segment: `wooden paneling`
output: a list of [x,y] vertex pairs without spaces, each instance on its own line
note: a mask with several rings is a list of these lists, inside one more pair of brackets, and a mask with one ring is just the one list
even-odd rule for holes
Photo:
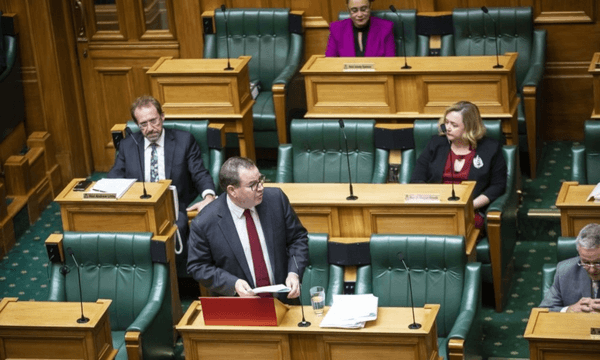
[[561,0],[535,0],[535,22],[539,24],[544,23],[591,23],[595,21],[595,16],[596,0],[573,0],[569,1]]

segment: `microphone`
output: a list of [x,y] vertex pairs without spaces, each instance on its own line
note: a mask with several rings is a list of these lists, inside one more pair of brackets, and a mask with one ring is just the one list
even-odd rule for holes
[[402,31],[402,41],[405,64],[401,69],[411,69],[412,67],[407,64],[406,45],[405,33],[402,19],[400,15],[398,14],[396,9],[394,5],[390,5],[389,8],[397,17],[400,22]]
[[135,143],[139,161],[142,178],[143,190],[143,195],[140,196],[140,199],[147,199],[151,198],[151,195],[147,194],[146,188],[145,185],[145,174],[143,170],[142,161],[139,148],[139,144],[133,135],[133,133],[129,127],[126,127],[126,132],[132,139]]
[[[454,175],[453,177],[454,171],[454,160],[452,150],[450,146],[451,166],[450,172],[451,174],[451,182],[452,192],[451,197],[448,198],[449,201],[457,201],[461,198],[457,196],[456,196],[455,192],[454,183]],[[447,137],[446,125],[441,123],[440,127],[443,134],[444,133]],[[451,144],[450,140],[448,138],[448,142]]]
[[[307,327],[311,326],[311,322],[306,321],[305,319],[304,308],[302,304],[301,303],[302,321],[298,323],[298,327]],[[300,278],[300,273],[298,265],[296,260],[295,255],[292,255],[295,265],[297,269],[299,278]],[[299,282],[300,300],[302,297],[302,283],[301,278]]]
[[345,126],[343,119],[339,119],[339,125],[342,131],[345,141],[348,168],[349,178],[349,187],[350,195],[345,199],[350,200],[356,200],[359,198],[353,194],[353,188],[351,178],[351,172],[350,167],[349,156],[348,143],[344,128]]
[[225,22],[226,39],[227,59],[227,67],[223,70],[227,70],[229,71],[233,70],[233,69],[230,64],[229,40],[228,23],[226,12],[226,7],[223,3],[221,6],[221,10],[223,13],[224,18]]
[[69,246],[67,249],[68,254],[71,255],[72,258],[77,268],[77,269],[79,284],[80,301],[81,307],[81,318],[77,319],[77,323],[83,324],[81,323],[87,323],[90,319],[84,316],[83,308],[82,289],[80,271],[79,266],[72,250]]
[[499,56],[498,37],[497,24],[493,17],[489,14],[489,10],[484,6],[482,6],[481,9],[484,13],[488,15],[493,22],[494,25],[495,35],[496,52],[497,64],[492,68],[500,69],[498,68],[503,68],[503,65],[499,64]]
[[415,318],[414,305],[412,286],[410,270],[404,260],[402,252],[398,252],[397,255],[399,259],[403,264],[408,273],[409,287],[410,290],[411,304],[413,319],[413,323],[408,326],[408,328],[413,330],[421,328],[421,324],[417,323]]

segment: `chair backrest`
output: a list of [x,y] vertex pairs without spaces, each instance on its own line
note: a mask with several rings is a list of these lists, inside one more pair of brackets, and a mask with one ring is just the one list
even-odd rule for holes
[[[409,269],[413,287],[414,305],[419,306],[430,303],[440,304],[440,311],[437,318],[438,336],[446,336],[454,324],[460,311],[461,307],[467,262],[464,237],[460,236],[418,235],[385,235],[373,234],[370,241],[371,265],[359,268],[357,275],[356,292],[361,293],[367,292],[364,286],[369,281],[372,293],[379,298],[379,306],[410,306],[411,302],[409,289],[408,272],[399,258],[400,252]],[[365,275],[369,272],[362,270],[370,267],[370,279],[365,279]]]
[[[98,299],[111,299],[110,314],[111,330],[116,331],[124,331],[137,317],[146,304],[150,295],[156,271],[154,266],[167,266],[163,264],[153,264],[150,250],[152,238],[152,233],[87,233],[65,232],[63,239],[63,249],[71,248],[80,267],[83,301],[94,302]],[[65,276],[65,296],[64,301],[80,301],[78,276],[74,260],[69,256],[65,256],[65,264],[72,270]]]
[[[419,49],[420,43],[418,40],[417,29],[416,25],[417,21],[416,10],[399,10],[395,13],[389,10],[376,10],[371,12],[371,15],[375,17],[391,21],[394,23],[394,35],[396,47],[396,56],[404,56],[403,41],[406,38],[406,56],[425,56],[421,53],[422,49]],[[341,11],[338,15],[338,20],[344,20],[349,18],[349,11]],[[402,27],[403,27],[404,33],[403,35]]]
[[215,53],[217,58],[227,58],[227,42],[229,42],[230,57],[236,58],[242,55],[248,55],[252,56],[249,67],[251,81],[260,80],[263,89],[270,90],[276,77],[282,72],[287,64],[288,57],[299,56],[299,61],[302,54],[290,54],[290,49],[302,49],[302,35],[290,31],[290,9],[267,8],[245,9],[238,8],[226,10],[229,37],[227,37],[225,29],[225,17],[222,11],[215,10],[215,24],[217,41],[209,43],[217,49],[205,49],[205,53]]
[[587,184],[596,184],[600,182],[600,123],[596,120],[587,120],[584,126],[585,164],[587,180]]
[[495,19],[498,29],[498,48],[500,55],[509,52],[518,52],[516,67],[517,86],[519,90],[530,66],[534,45],[534,28],[532,11],[531,7],[489,8],[488,16],[480,8],[454,9],[452,14],[454,30],[454,47],[455,55],[459,56],[496,55],[496,40],[494,24],[490,16]]
[[[315,182],[322,183],[339,183],[348,181],[348,164],[346,154],[346,147],[343,133],[337,120],[314,120],[293,120],[290,125],[293,165],[293,181],[305,183]],[[375,120],[344,120],[345,132],[347,137],[352,177],[353,182],[362,183],[371,183],[375,171],[376,153],[374,134]]]
[[330,265],[328,261],[328,246],[329,234],[322,234],[308,233],[309,262],[304,271],[302,282],[302,296],[301,301],[303,305],[311,305],[310,294],[310,288],[314,286],[323,286],[326,290],[326,305],[331,305],[333,298],[333,294],[340,294],[343,290],[343,267],[335,265]]
[[[578,254],[576,247],[575,237],[559,237],[557,241],[557,262],[559,262],[579,255]],[[557,266],[556,264],[544,264],[542,271],[542,294],[541,299],[543,300],[546,294],[553,284]]]

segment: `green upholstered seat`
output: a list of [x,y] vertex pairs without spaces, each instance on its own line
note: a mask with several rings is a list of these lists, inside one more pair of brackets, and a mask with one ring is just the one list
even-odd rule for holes
[[[398,306],[406,307],[411,305],[409,289],[408,274],[398,255],[400,251],[411,273],[415,307],[421,307],[425,304],[440,304],[440,310],[436,319],[440,357],[449,358],[448,343],[450,339],[469,339],[482,335],[476,317],[481,301],[481,263],[467,263],[464,238],[460,236],[418,235],[391,235],[373,234],[370,240],[371,265],[359,267],[357,271],[356,293],[361,294],[372,293],[379,298],[379,306],[385,307]],[[466,346],[477,346],[476,342]]]
[[[521,100],[518,109],[518,122],[520,151],[530,151],[529,162],[536,161],[532,156],[537,156],[537,149],[542,143],[536,139],[540,136],[538,129],[541,119],[541,95],[542,79],[545,67],[546,41],[546,30],[534,29],[532,8],[528,7],[492,8],[488,12],[495,20],[498,26],[499,53],[518,52],[518,57],[516,62],[517,92]],[[493,21],[477,7],[468,9],[454,9],[452,16],[453,20],[454,34],[442,36],[441,56],[471,56],[496,55],[496,39]],[[535,164],[531,169],[535,172]],[[531,173],[534,178],[536,173]]]
[[[520,171],[517,165],[517,146],[505,145],[502,150],[507,164],[507,186],[504,194],[488,205],[486,212],[485,237],[479,241],[476,247],[477,261],[482,262],[482,278],[484,282],[493,284],[497,311],[501,311],[506,300],[506,295],[510,287],[510,282],[512,275],[512,264],[514,248],[518,237],[517,233],[518,187],[520,176]],[[402,153],[402,161],[399,176],[399,183],[409,183],[416,160],[426,146],[432,136],[438,134],[437,120],[415,120],[413,132],[415,148],[406,150]],[[500,120],[483,120],[487,131],[485,135],[503,142],[504,140]]]
[[3,35],[3,42],[4,50],[6,57],[6,67],[0,74],[0,82],[4,81],[12,72],[15,67],[17,63],[17,42],[16,37],[7,35]]
[[[417,34],[417,19],[416,10],[399,10],[395,13],[389,10],[375,10],[371,12],[372,16],[391,21],[394,23],[394,35],[396,46],[396,56],[404,56],[402,25],[404,29],[404,37],[406,40],[406,56],[428,56],[429,52],[429,37]],[[338,20],[349,19],[349,12],[343,11],[338,14]]]
[[[577,256],[578,254],[576,247],[576,237],[559,237],[557,241],[557,263],[564,260]],[[541,299],[543,300],[547,292],[553,284],[555,275],[556,274],[557,264],[544,264],[542,272],[542,295]]]
[[[111,299],[112,303],[109,308],[113,345],[119,352],[116,359],[127,359],[127,351],[124,338],[126,332],[137,331],[141,332],[142,351],[143,359],[171,359],[173,355],[173,325],[168,265],[152,261],[151,251],[152,233],[83,233],[65,232],[62,242],[64,249],[71,248],[80,267],[83,301],[94,302],[98,299]],[[71,270],[65,276],[61,271],[62,263],[53,263],[50,281],[49,301],[80,301],[77,271],[73,259],[65,253],[65,265]]]
[[[345,141],[338,120],[299,120],[295,119],[290,124],[291,143],[279,146],[276,182],[281,183],[293,182],[302,183],[343,183],[348,182],[348,170]],[[358,183],[385,183],[387,179],[389,151],[376,148],[374,134],[375,120],[344,120],[350,158],[350,167],[352,175],[352,181]]]
[[596,184],[600,182],[600,122],[596,120],[587,120],[584,124],[584,144],[582,145],[573,146],[572,151],[572,173],[571,180],[577,181],[581,184]]
[[324,234],[308,233],[309,262],[304,271],[302,282],[302,294],[301,301],[303,305],[311,305],[310,294],[310,288],[314,286],[323,286],[326,290],[326,305],[330,307],[334,294],[342,294],[344,286],[344,271],[343,267],[337,265],[329,264],[328,259],[328,242],[329,238],[328,234]]
[[223,12],[215,9],[214,17],[216,34],[205,34],[204,41],[204,58],[227,58],[227,43],[229,43],[230,57],[236,58],[242,55],[252,55],[249,65],[250,81],[261,81],[261,90],[252,109],[253,116],[255,141],[256,147],[264,147],[275,148],[281,143],[287,143],[286,102],[286,95],[289,83],[298,70],[303,56],[303,36],[301,32],[290,32],[290,18],[297,15],[292,15],[289,9],[274,9],[270,8],[254,9],[235,8],[226,11],[229,34],[228,38],[225,29],[225,20]]

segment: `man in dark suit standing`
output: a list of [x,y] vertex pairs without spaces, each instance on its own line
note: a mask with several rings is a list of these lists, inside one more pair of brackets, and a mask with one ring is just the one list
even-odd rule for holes
[[308,246],[307,231],[302,225],[284,193],[279,188],[267,188],[263,186],[265,177],[261,174],[252,160],[234,156],[224,163],[219,174],[219,183],[225,193],[207,207],[192,221],[189,244],[188,271],[194,279],[214,294],[230,296],[237,295],[242,297],[253,296],[252,288],[285,283],[291,290],[286,297],[280,296],[281,301],[298,297],[300,280],[308,260]]
[[[179,204],[179,211],[177,224],[183,243],[182,253],[177,255],[178,273],[184,273],[187,260],[187,249],[188,227],[187,210],[194,210],[200,211],[215,198],[214,182],[208,171],[204,166],[201,156],[201,151],[193,136],[188,132],[171,129],[163,129],[164,115],[160,103],[154,98],[150,96],[142,96],[135,100],[130,109],[132,118],[138,126],[140,131],[122,140],[119,145],[118,154],[113,167],[108,174],[108,178],[133,178],[141,181],[154,182],[169,178],[177,189]],[[199,194],[203,195],[203,200],[188,208],[189,205]]]

